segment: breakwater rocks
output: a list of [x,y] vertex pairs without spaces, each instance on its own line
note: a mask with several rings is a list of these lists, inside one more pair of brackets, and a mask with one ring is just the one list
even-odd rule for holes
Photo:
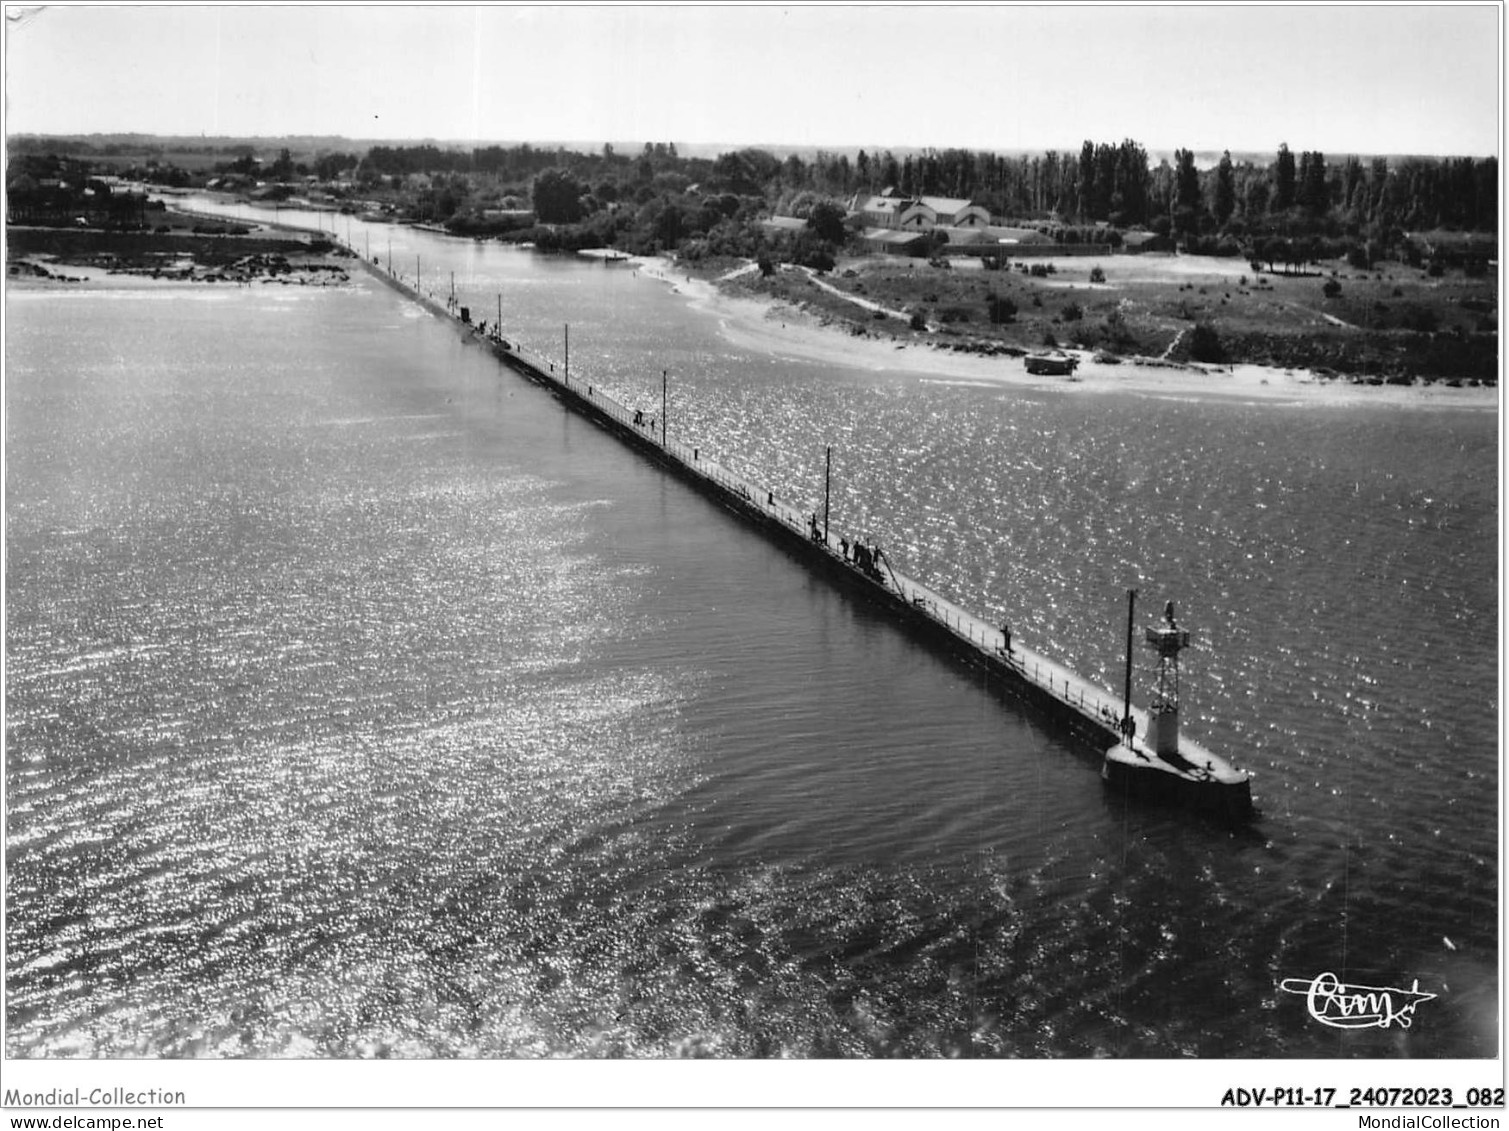
[[[168,282],[302,285],[325,286],[349,283],[350,252],[326,242],[276,237],[180,233],[10,228],[8,232],[8,276],[55,282],[85,282],[100,275],[131,276]],[[89,269],[83,277],[66,271],[68,267]]]

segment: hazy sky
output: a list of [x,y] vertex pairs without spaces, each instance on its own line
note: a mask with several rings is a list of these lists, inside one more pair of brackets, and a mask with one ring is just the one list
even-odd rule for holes
[[6,9],[5,84],[7,133],[311,134],[394,139],[689,143],[1076,150],[1082,141],[1137,140],[1150,149],[1273,150],[1282,141],[1297,151],[1497,155],[1500,135],[1498,5],[1016,6],[867,5],[341,6],[68,6]]

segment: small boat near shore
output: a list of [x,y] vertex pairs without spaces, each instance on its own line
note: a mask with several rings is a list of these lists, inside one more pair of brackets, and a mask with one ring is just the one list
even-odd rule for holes
[[1025,366],[1028,373],[1033,375],[1072,376],[1079,363],[1079,359],[1060,350],[1053,350],[1028,354],[1025,359]]

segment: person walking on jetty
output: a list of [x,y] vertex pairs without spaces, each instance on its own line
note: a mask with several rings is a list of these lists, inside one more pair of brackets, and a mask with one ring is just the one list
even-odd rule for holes
[[1002,629],[1003,641],[1003,654],[1008,655],[1012,654],[1012,633],[1009,623],[1003,623]]

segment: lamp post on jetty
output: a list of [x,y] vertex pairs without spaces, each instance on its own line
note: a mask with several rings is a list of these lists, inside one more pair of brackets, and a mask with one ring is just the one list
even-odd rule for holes
[[823,531],[825,546],[828,542],[831,488],[831,444],[826,449],[825,487],[824,506],[824,520]]
[[564,383],[569,386],[569,324],[564,324],[564,360],[563,364],[564,376]]
[[1124,711],[1121,723],[1124,740],[1130,742],[1133,726],[1131,711],[1132,656],[1134,628],[1134,614],[1136,593],[1136,589],[1128,589],[1128,605],[1124,695]]
[[667,438],[668,416],[668,371],[663,369],[662,378],[662,412],[661,416],[662,436],[662,448],[666,448]]

